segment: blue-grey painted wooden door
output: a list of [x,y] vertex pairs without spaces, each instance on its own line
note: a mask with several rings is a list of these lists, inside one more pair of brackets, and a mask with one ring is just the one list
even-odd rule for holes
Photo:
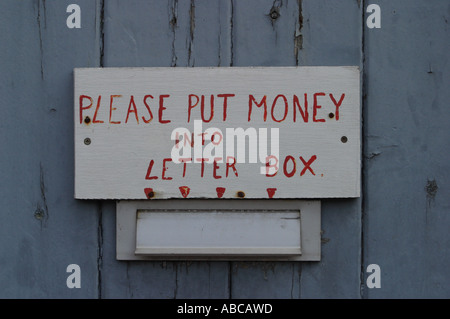
[[[445,0],[422,1],[418,0],[373,1],[355,0],[330,1],[324,0],[154,0],[2,0],[0,4],[0,95],[0,142],[1,210],[0,237],[0,298],[399,298],[449,298],[450,196],[449,132],[450,118],[449,97],[450,4]],[[322,261],[316,262],[126,262],[115,260],[115,202],[74,200],[73,103],[73,67],[290,66],[315,66],[358,65],[362,73],[362,179],[362,198],[322,200]],[[377,3],[381,9],[381,28],[369,28],[366,24],[368,4]],[[66,266],[77,263],[81,270],[81,288],[68,289]],[[77,3],[81,9],[81,28],[67,28],[67,5]],[[381,288],[367,288],[367,267],[377,263],[381,270]]]

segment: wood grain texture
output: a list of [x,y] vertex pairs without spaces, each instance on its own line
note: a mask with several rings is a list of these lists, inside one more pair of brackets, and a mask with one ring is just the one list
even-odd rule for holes
[[376,262],[382,270],[382,289],[364,289],[364,298],[450,298],[450,278],[448,267],[450,263],[449,203],[450,185],[449,139],[450,115],[449,100],[450,66],[448,62],[450,47],[450,30],[447,23],[450,18],[450,7],[447,1],[429,1],[425,7],[421,2],[398,1],[392,2],[384,1],[380,4],[383,9],[382,28],[376,32],[366,32],[365,50],[368,54],[366,64],[367,98],[364,118],[368,118],[364,156],[364,173],[366,177],[364,215],[364,268]]
[[[2,75],[0,79],[0,91],[2,96],[0,115],[4,120],[0,126],[1,135],[0,144],[0,172],[2,189],[0,199],[2,218],[0,225],[1,242],[0,249],[0,298],[98,298],[97,246],[98,202],[81,202],[73,199],[73,169],[74,161],[72,129],[73,125],[72,105],[73,93],[73,68],[82,66],[94,67],[99,65],[99,2],[87,0],[76,1],[83,9],[83,29],[73,30],[66,27],[66,8],[70,1],[8,1],[1,2],[0,17],[1,34],[0,66]],[[66,266],[75,263],[81,267],[81,289],[69,289],[66,285]]]

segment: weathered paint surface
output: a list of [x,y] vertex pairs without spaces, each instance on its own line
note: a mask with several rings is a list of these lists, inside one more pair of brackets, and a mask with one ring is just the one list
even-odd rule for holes
[[[0,258],[0,296],[4,298],[64,298],[96,297],[98,289],[98,269],[97,258],[98,250],[97,229],[99,222],[99,202],[78,202],[73,199],[73,137],[70,132],[73,128],[72,104],[67,100],[73,97],[73,68],[77,66],[98,66],[100,58],[99,3],[94,1],[78,1],[83,8],[84,27],[76,32],[67,28],[65,11],[70,1],[7,1],[0,3],[1,44],[0,57],[1,78],[0,89],[2,97],[0,115],[4,120],[0,126],[1,135],[0,144],[1,153],[0,162],[1,189]],[[81,267],[83,280],[81,289],[68,289],[65,283],[67,278],[66,267],[75,262]]]
[[[450,242],[448,132],[450,124],[448,83],[450,71],[448,62],[450,9],[447,1],[394,0],[364,1],[287,0],[281,1],[164,1],[76,0],[82,11],[82,29],[67,29],[66,24],[68,0],[3,0],[0,5],[1,77],[0,82],[1,104],[0,175],[2,179],[0,236],[0,296],[4,298],[247,298],[329,298],[450,297],[449,252]],[[75,67],[194,66],[291,66],[296,65],[359,65],[363,72],[363,195],[361,199],[327,200],[322,201],[322,260],[318,262],[120,262],[115,259],[115,203],[111,201],[81,201],[73,199],[73,87],[72,72]],[[370,2],[379,4],[382,11],[382,29],[367,29],[365,8]],[[381,289],[367,289],[365,268],[373,262],[381,266]],[[68,289],[66,267],[73,263],[81,265],[82,289]]]
[[450,165],[449,157],[450,134],[450,115],[449,100],[450,66],[449,62],[450,36],[449,22],[450,14],[450,3],[446,1],[413,2],[405,1],[383,1],[379,3],[383,11],[383,25],[379,32],[368,32],[365,40],[366,64],[365,77],[366,95],[364,120],[366,124],[364,155],[365,194],[364,213],[364,267],[378,261],[382,272],[382,289],[365,290],[364,295],[371,298],[400,297],[414,298],[418,296],[429,298],[450,297],[450,273],[447,268],[450,263]]

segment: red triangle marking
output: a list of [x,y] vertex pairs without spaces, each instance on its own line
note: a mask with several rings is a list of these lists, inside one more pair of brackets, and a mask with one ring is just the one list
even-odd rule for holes
[[221,187],[217,187],[216,190],[218,198],[222,198],[225,191],[225,188]]
[[269,198],[273,198],[274,195],[277,189],[278,188],[267,188],[267,191]]
[[154,196],[149,196],[150,193],[153,193],[153,189],[151,188],[146,188],[145,187],[144,192],[147,198],[150,198]]
[[190,188],[186,186],[183,186],[179,187],[181,193],[183,197],[184,198],[185,198],[189,195],[190,189]]

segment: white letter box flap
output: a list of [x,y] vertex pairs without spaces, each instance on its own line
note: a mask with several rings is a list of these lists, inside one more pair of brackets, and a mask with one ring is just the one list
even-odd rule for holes
[[230,210],[225,209],[215,210],[208,209],[200,210],[162,210],[138,209],[136,223],[136,255],[194,255],[198,256],[215,255],[227,255],[231,256],[246,255],[274,256],[301,255],[301,227],[300,210]]

